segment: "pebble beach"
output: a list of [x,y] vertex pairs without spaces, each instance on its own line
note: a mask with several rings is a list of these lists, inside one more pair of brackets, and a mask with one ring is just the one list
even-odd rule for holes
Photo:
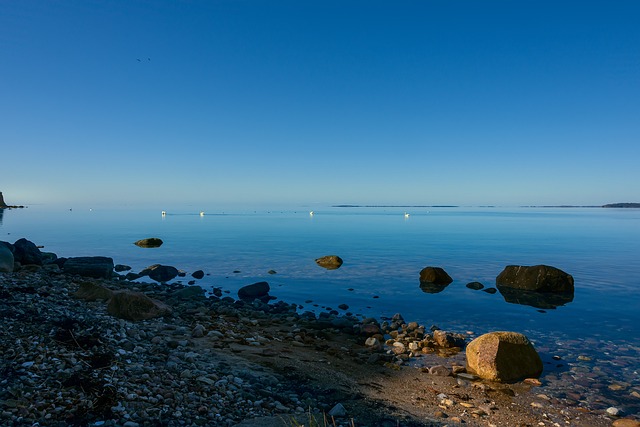
[[[0,273],[0,312],[3,320],[0,332],[0,424],[4,426],[264,426],[325,425],[348,426],[418,426],[467,425],[490,426],[640,426],[636,415],[567,404],[547,393],[541,381],[500,384],[480,381],[465,370],[464,350],[465,331],[447,333],[452,347],[439,346],[437,329],[408,321],[400,315],[382,322],[331,312],[317,316],[285,302],[244,302],[215,289],[209,296],[197,286],[135,282],[116,275],[113,279],[98,279],[66,274],[56,264],[26,265],[11,273]],[[122,319],[110,313],[100,290],[138,292],[160,302],[169,309],[161,316],[143,320]],[[379,333],[388,338],[387,342],[371,339]]]

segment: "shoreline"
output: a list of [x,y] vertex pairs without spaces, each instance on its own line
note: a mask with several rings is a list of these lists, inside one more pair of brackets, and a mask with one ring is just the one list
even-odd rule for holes
[[[544,384],[528,383],[502,384],[470,379],[464,375],[464,350],[445,358],[434,353],[402,356],[406,363],[398,363],[385,347],[374,349],[365,346],[366,334],[353,333],[366,324],[358,319],[335,315],[315,316],[297,313],[297,305],[278,302],[274,304],[246,303],[223,295],[206,297],[193,286],[154,284],[113,279],[94,279],[64,274],[53,264],[44,267],[26,266],[14,273],[0,273],[4,330],[0,333],[4,372],[9,374],[2,384],[12,396],[2,395],[0,420],[7,425],[23,425],[26,420],[54,426],[73,421],[78,425],[194,425],[259,426],[270,422],[286,426],[309,421],[309,410],[319,421],[339,403],[347,410],[343,417],[335,416],[336,425],[381,426],[477,425],[482,426],[543,425],[618,426],[622,420],[601,411],[574,405],[545,394]],[[86,301],[72,297],[84,282],[115,290],[139,291],[170,306],[171,315],[140,321],[120,320],[107,313],[105,301]],[[424,367],[445,366],[445,376],[429,373]],[[70,391],[82,400],[60,401],[58,396]],[[34,383],[25,394],[18,380]],[[186,404],[189,395],[199,404]],[[422,369],[412,363],[419,359]]]

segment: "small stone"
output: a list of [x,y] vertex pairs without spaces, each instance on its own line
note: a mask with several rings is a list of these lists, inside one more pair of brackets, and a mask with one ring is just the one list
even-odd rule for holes
[[451,375],[451,371],[446,367],[442,365],[437,365],[435,366],[434,366],[429,369],[429,373],[430,375],[441,376],[447,376]]
[[344,406],[340,403],[338,403],[330,410],[328,414],[331,416],[338,417],[344,417],[348,414]]
[[614,416],[618,416],[620,415],[622,411],[619,409],[615,407],[610,407],[606,409],[606,413],[609,415]]
[[640,427],[640,421],[634,419],[626,418],[622,418],[624,419],[619,419],[615,421],[612,425],[614,427]]

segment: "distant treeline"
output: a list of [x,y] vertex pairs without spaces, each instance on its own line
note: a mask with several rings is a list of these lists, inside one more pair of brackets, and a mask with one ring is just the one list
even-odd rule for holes
[[611,204],[606,204],[602,206],[605,208],[640,208],[640,203],[615,203]]

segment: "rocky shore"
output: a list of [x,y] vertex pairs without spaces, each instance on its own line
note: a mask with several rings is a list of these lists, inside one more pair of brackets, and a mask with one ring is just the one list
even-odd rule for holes
[[[546,394],[544,384],[533,378],[509,384],[481,380],[467,371],[463,347],[474,337],[472,331],[446,331],[406,320],[399,314],[390,319],[362,319],[332,311],[316,315],[284,302],[242,301],[216,288],[208,295],[196,285],[142,283],[117,275],[112,278],[93,278],[63,271],[51,255],[48,263],[19,265],[15,272],[0,273],[0,425],[7,426],[286,426],[438,426],[449,425],[492,426],[640,426],[637,418],[619,418],[616,414],[570,404]],[[151,310],[144,299],[131,300],[119,309],[113,307],[114,295],[136,294],[163,309],[140,321],[130,314]]]

